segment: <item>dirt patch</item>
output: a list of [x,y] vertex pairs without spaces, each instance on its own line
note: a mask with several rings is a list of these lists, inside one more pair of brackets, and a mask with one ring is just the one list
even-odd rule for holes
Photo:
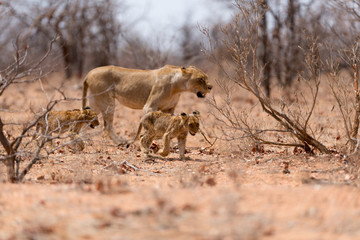
[[[74,152],[68,147],[62,147],[49,157],[34,165],[23,184],[9,184],[5,182],[5,168],[1,165],[0,204],[0,239],[7,239],[358,239],[360,235],[360,191],[356,184],[356,164],[350,169],[350,165],[342,156],[335,154],[329,156],[311,155],[289,149],[274,149],[267,147],[261,152],[255,152],[239,143],[219,140],[211,148],[200,134],[188,137],[187,147],[190,160],[179,161],[175,140],[169,158],[148,158],[141,153],[137,143],[128,148],[115,146],[103,135],[101,126],[93,130],[89,128],[84,135],[87,145],[83,152]],[[38,85],[34,84],[19,91],[15,89],[7,91],[2,105],[11,108],[14,113],[6,113],[3,120],[18,122],[25,121],[34,115],[30,112],[15,112],[25,109],[39,109],[48,98]],[[202,114],[202,125],[211,138],[217,131],[218,124],[209,113],[209,107],[204,100],[199,100],[192,94],[184,94],[176,111],[190,112],[196,109]],[[115,125],[119,135],[131,140],[134,135],[142,112],[117,106]],[[325,139],[328,146],[335,148],[340,130],[338,119],[325,120],[320,117],[318,123],[328,127]],[[69,96],[81,96],[81,81],[70,81],[64,91]],[[59,105],[58,109],[69,109],[80,106],[80,101],[72,100]],[[331,108],[331,102],[324,96],[323,109]],[[249,97],[243,96],[236,101],[252,104]],[[48,89],[47,94],[57,96],[58,92]],[[50,84],[57,85],[56,77]],[[24,164],[30,160],[23,158]],[[15,101],[19,98],[28,100]]]

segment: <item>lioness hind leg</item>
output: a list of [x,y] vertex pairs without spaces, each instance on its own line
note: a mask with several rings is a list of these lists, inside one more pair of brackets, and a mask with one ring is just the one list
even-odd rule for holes
[[[92,94],[89,94],[88,98],[89,100],[89,104],[90,108],[96,112],[97,114],[101,113],[101,110],[99,106],[98,106],[94,97]],[[85,107],[87,107],[86,105]]]
[[116,145],[122,145],[127,143],[128,142],[124,139],[120,138],[115,132],[113,128],[113,124],[115,105],[115,99],[108,95],[102,94],[103,95],[93,96],[94,100],[96,103],[96,108],[99,109],[102,114],[104,121],[104,130],[105,132]]

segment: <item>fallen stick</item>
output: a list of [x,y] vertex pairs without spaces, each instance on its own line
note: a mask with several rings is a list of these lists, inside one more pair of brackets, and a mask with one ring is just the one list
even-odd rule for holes
[[217,139],[216,137],[213,143],[212,143],[209,141],[201,129],[200,130],[199,128],[200,132],[204,138],[207,142],[208,143],[211,145],[204,148],[205,149],[206,149],[210,148],[214,145],[217,140]]
[[126,171],[127,170],[126,167],[129,168],[133,169],[134,171],[138,171],[145,172],[151,174],[157,175],[161,175],[161,174],[154,172],[142,169],[139,168],[127,162],[129,161],[126,160],[124,160],[120,163],[119,163],[115,161],[112,163],[102,168],[105,169],[109,169],[113,167],[125,167],[125,169],[122,169]]

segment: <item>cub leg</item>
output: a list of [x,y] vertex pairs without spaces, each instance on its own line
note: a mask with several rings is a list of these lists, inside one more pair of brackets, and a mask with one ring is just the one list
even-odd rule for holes
[[185,157],[185,153],[186,139],[187,134],[183,134],[183,135],[178,136],[178,144],[180,159],[185,160],[185,159],[189,159],[189,157]]
[[142,152],[146,154],[149,154],[150,150],[150,147],[153,140],[153,134],[145,133],[141,136],[140,141],[140,147]]
[[79,135],[78,134],[74,132],[71,132],[70,138],[71,140],[71,145],[70,143],[71,148],[75,151],[82,151],[85,147],[84,141],[79,137],[77,138],[75,137]]
[[170,151],[170,140],[171,142],[170,134],[167,132],[166,132],[163,137],[163,144],[164,144],[163,148],[158,151],[158,152],[161,156],[165,156],[164,157],[168,155]]
[[52,137],[53,139],[52,133],[46,130],[46,127],[41,127],[40,132],[39,132],[40,134],[41,135],[36,138],[39,139],[41,143],[45,141],[45,145],[43,146],[50,145],[52,147],[54,147],[55,146],[53,142],[53,141]]

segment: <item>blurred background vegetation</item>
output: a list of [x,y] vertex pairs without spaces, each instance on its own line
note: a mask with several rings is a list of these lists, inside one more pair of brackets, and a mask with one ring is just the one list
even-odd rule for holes
[[[31,58],[36,59],[43,55],[50,40],[57,36],[58,40],[50,58],[52,70],[64,72],[66,77],[81,76],[94,67],[111,64],[137,68],[154,68],[162,66],[166,63],[180,65],[199,64],[206,61],[205,56],[201,53],[203,38],[197,25],[189,21],[184,21],[184,25],[173,34],[176,41],[172,41],[172,48],[164,47],[167,39],[162,39],[160,35],[155,43],[150,41],[137,30],[133,30],[121,15],[128,15],[131,10],[122,0],[83,0],[63,1],[59,0],[37,1],[26,1],[13,0],[0,2],[0,26],[2,30],[0,41],[0,69],[5,69],[13,60],[15,39],[30,50]],[[324,1],[320,0],[260,0],[263,17],[259,26],[261,39],[258,43],[258,58],[267,65],[264,71],[264,86],[268,94],[270,94],[271,81],[276,81],[284,86],[290,86],[295,78],[296,73],[304,70],[303,56],[299,46],[304,45],[306,34],[316,36],[321,44],[331,45],[332,54],[352,44],[358,39],[360,16],[359,1],[335,0]],[[218,54],[222,54],[224,59],[231,56],[223,48],[221,40],[224,35],[220,29],[225,23],[213,20],[206,27],[210,29],[211,37],[216,40]],[[230,9],[234,9],[234,17],[239,9],[235,7],[234,1],[226,0],[212,0],[223,4]],[[325,47],[320,50],[323,55],[329,54],[330,49]],[[348,66],[343,61],[340,66]],[[243,22],[237,24],[245,24],[245,18]]]

